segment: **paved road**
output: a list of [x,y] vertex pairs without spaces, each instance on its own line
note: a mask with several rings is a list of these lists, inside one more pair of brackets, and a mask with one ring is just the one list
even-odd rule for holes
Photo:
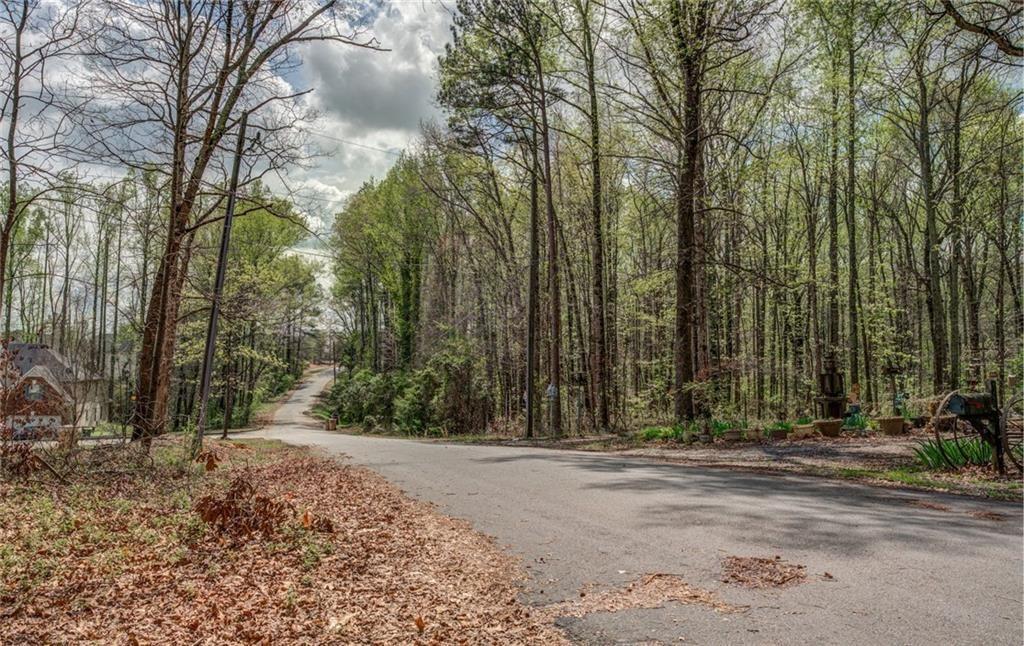
[[[263,433],[290,443],[318,446],[376,470],[415,497],[435,503],[446,513],[466,519],[523,558],[531,575],[526,596],[532,604],[576,598],[586,582],[620,585],[652,572],[675,573],[692,585],[712,590],[729,602],[751,606],[744,614],[719,614],[705,607],[676,605],[656,610],[633,610],[560,621],[571,636],[582,643],[607,644],[657,640],[666,643],[727,644],[1022,644],[1022,518],[1020,506],[941,495],[903,492],[800,477],[759,475],[734,471],[686,467],[612,455],[524,448],[451,445],[323,432],[301,414],[331,378],[328,371],[316,375],[277,411],[276,424]],[[776,556],[807,566],[810,581],[794,588],[766,591],[739,589],[720,583],[720,560],[726,555]],[[1006,518],[1001,521],[973,517],[974,511],[996,512]],[[943,506],[944,510],[922,507],[921,503]]]

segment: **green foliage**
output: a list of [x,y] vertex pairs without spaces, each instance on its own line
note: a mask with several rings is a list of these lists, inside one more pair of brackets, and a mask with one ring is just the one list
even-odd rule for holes
[[653,441],[662,439],[665,432],[670,427],[649,426],[642,429],[638,435],[641,440],[646,441]]
[[481,361],[473,353],[468,341],[460,338],[452,338],[432,356],[428,364],[428,370],[434,371],[438,377],[438,386],[431,405],[437,422],[447,433],[458,434],[481,431],[490,423],[491,399],[487,389]]
[[367,369],[361,369],[352,374],[339,373],[338,378],[329,395],[331,406],[342,423],[363,425],[367,419],[371,420],[371,429],[380,426],[390,427],[393,419],[393,405],[403,377],[398,373],[384,373],[376,374]]
[[717,437],[729,430],[746,430],[748,426],[747,420],[727,419],[714,419],[711,423],[712,433]]
[[697,424],[693,422],[683,424],[676,424],[672,426],[647,426],[636,436],[641,440],[646,442],[655,441],[684,441],[688,436],[697,434]]
[[969,438],[958,443],[953,440],[942,440],[941,447],[937,441],[933,440],[922,441],[915,450],[915,456],[918,462],[926,468],[934,470],[951,468],[942,454],[952,463],[953,468],[959,468],[967,465],[984,466],[991,464],[992,456],[992,447],[979,438]]
[[864,413],[855,413],[847,418],[844,425],[846,428],[864,431],[869,428],[869,419]]
[[411,372],[405,382],[405,386],[395,400],[394,405],[395,426],[400,432],[416,435],[426,434],[427,430],[434,422],[433,400],[439,388],[439,381],[437,376],[431,369],[427,369]]
[[[306,340],[297,338],[303,331],[316,328],[322,294],[317,281],[318,265],[289,251],[307,237],[303,218],[288,201],[275,198],[257,184],[238,204],[233,227],[219,321],[216,353],[208,415],[209,427],[223,427],[229,393],[231,410],[227,426],[234,428],[251,425],[253,415],[264,405],[292,388],[304,369],[308,354],[302,354],[297,347]],[[175,358],[181,386],[186,392],[197,387],[199,367],[202,363],[209,314],[205,306],[213,287],[221,230],[218,225],[198,229],[196,251],[190,266],[191,277],[186,297],[202,304],[179,324]],[[194,411],[180,410],[176,419],[176,428],[194,416]]]
[[479,359],[465,340],[453,339],[443,344],[423,369],[375,373],[365,368],[350,375],[340,374],[329,395],[329,404],[342,423],[361,425],[369,430],[393,428],[403,433],[418,435],[433,434],[462,434],[481,431],[489,425],[492,404],[483,376],[483,369]]
[[731,422],[720,420],[712,420],[711,424],[711,428],[712,432],[716,437],[721,435],[726,431],[732,428]]

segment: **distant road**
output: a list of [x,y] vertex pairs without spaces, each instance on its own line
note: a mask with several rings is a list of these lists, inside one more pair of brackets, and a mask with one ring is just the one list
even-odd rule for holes
[[[704,606],[671,604],[663,609],[601,613],[559,622],[573,638],[583,643],[604,644],[650,641],[695,644],[951,644],[1018,645],[1022,643],[1023,545],[1021,506],[938,494],[912,493],[797,476],[765,475],[718,469],[687,467],[613,455],[525,448],[443,444],[325,432],[303,414],[332,377],[330,369],[313,375],[276,413],[275,422],[262,435],[347,455],[404,488],[412,496],[436,503],[445,514],[465,518],[522,557],[530,573],[527,600],[539,604],[577,598],[585,583],[620,586],[647,573],[672,573],[735,604],[751,606],[744,614],[719,614]],[[782,590],[752,591],[721,584],[720,560],[727,555],[780,557],[807,566],[808,583]]]

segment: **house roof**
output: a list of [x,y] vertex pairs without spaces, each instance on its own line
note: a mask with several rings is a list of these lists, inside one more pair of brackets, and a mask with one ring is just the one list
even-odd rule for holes
[[57,351],[44,344],[33,343],[11,342],[6,346],[13,358],[14,365],[23,376],[27,376],[30,371],[37,367],[45,367],[58,384],[102,379],[102,377],[74,364]]
[[45,382],[61,397],[67,401],[71,401],[70,397],[63,387],[60,382],[49,369],[49,368],[43,365],[36,365],[23,375],[22,382],[26,382],[32,379],[37,379]]

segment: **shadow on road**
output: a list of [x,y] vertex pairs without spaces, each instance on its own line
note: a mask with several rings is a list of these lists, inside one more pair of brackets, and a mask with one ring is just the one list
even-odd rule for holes
[[[860,551],[882,540],[909,550],[955,549],[960,556],[973,552],[974,543],[989,543],[995,534],[1020,541],[1022,528],[1021,509],[1012,502],[970,500],[940,493],[907,492],[807,477],[764,475],[722,468],[692,467],[575,453],[525,452],[513,455],[474,458],[478,462],[495,464],[534,461],[603,475],[588,478],[584,489],[618,492],[649,492],[659,500],[635,510],[645,527],[679,527],[683,518],[740,542],[749,541],[751,534],[770,528],[771,539],[789,544],[827,544],[845,552]],[[968,513],[981,510],[1005,516],[1005,520],[978,519]],[[720,503],[726,496],[733,502],[725,514]],[[663,503],[665,492],[675,502]]]

